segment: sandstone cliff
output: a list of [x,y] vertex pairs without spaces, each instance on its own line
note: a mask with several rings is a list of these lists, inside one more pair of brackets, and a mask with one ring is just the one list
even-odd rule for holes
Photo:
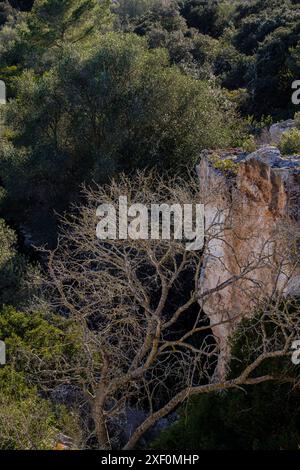
[[224,375],[229,353],[228,338],[243,316],[251,315],[258,307],[264,296],[271,296],[274,291],[280,291],[285,295],[300,295],[300,272],[297,265],[298,257],[298,229],[300,232],[300,156],[282,157],[276,147],[266,146],[249,155],[237,150],[217,155],[213,152],[204,151],[198,169],[201,193],[205,207],[206,247],[199,294],[203,295],[206,291],[216,288],[215,294],[199,299],[203,309],[210,319],[214,335],[218,338],[221,349],[217,375]]

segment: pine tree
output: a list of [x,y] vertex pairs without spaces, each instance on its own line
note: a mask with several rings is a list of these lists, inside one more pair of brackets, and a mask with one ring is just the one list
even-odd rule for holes
[[65,45],[86,41],[93,35],[105,28],[109,21],[109,0],[36,0],[32,10],[28,18],[28,42],[32,45],[45,50],[49,48],[61,48]]

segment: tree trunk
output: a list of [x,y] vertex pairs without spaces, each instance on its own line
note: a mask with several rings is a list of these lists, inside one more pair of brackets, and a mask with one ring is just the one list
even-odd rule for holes
[[103,450],[110,450],[111,446],[107,429],[106,424],[105,417],[103,411],[103,405],[100,400],[95,399],[94,403],[93,404],[93,418],[95,425],[95,430],[100,449]]

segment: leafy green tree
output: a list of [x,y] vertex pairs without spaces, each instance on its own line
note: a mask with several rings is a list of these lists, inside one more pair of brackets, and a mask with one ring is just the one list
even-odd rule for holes
[[288,0],[255,0],[250,2],[218,0],[209,2],[201,0],[187,0],[182,2],[171,2],[150,8],[143,14],[129,19],[128,30],[133,29],[135,33],[146,36],[151,48],[163,47],[167,49],[170,55],[171,61],[181,66],[186,73],[202,78],[216,77],[220,85],[231,90],[245,89],[249,98],[239,108],[243,114],[254,115],[259,119],[264,115],[273,115],[277,120],[292,116],[293,110],[290,99],[292,81],[299,77],[298,55],[300,7],[299,2]]
[[209,147],[225,147],[232,144],[239,133],[239,126],[233,109],[220,90],[211,88],[207,83],[187,76],[175,67],[171,67],[166,52],[159,49],[148,51],[146,40],[131,34],[108,34],[99,38],[98,44],[89,55],[83,56],[75,47],[66,51],[57,65],[40,77],[27,70],[18,81],[17,98],[7,105],[6,119],[8,139],[12,142],[3,146],[0,167],[5,188],[8,192],[8,199],[15,201],[14,207],[30,207],[41,214],[64,209],[70,200],[76,198],[80,183],[102,182],[118,171],[129,171],[147,166],[157,166],[175,171],[182,165],[195,162],[201,149]]
[[29,32],[26,38],[30,45],[39,47],[41,51],[45,52],[49,47],[60,48],[66,44],[72,44],[84,41],[92,35],[100,31],[103,27],[108,19],[109,12],[108,8],[109,4],[108,0],[36,0],[31,12],[28,17],[28,26]]
[[222,47],[220,47],[213,63],[213,71],[220,79],[223,86],[230,90],[242,88],[248,84],[249,80],[252,75],[255,64],[255,61],[253,57],[249,57],[241,53],[232,45],[225,42]]
[[291,102],[291,86],[293,81],[298,78],[293,54],[299,42],[300,5],[296,2],[276,0],[257,0],[253,2],[239,5],[235,17],[235,24],[236,30],[231,39],[234,46],[241,52],[253,58],[253,66],[247,77],[246,83],[249,93],[252,98],[247,111],[257,117],[270,114],[278,120],[282,118],[290,117],[295,111]]
[[14,77],[17,76],[21,69],[21,65],[24,61],[26,50],[26,45],[23,40],[22,37],[27,28],[26,23],[26,15],[17,11],[18,10],[8,9],[9,13],[6,18],[5,24],[0,29],[0,79],[5,81],[9,92],[11,92],[11,87]]
[[289,67],[289,58],[291,49],[300,39],[299,32],[294,32],[286,28],[279,29],[267,38],[258,50],[255,69],[255,78],[251,85],[253,101],[252,107],[255,114],[268,114],[271,109],[273,115],[279,119],[284,116],[284,111],[295,110],[291,102],[292,82],[298,78]]
[[186,19],[188,26],[198,29],[201,33],[209,35],[213,37],[219,37],[222,33],[225,27],[229,25],[231,15],[233,12],[234,5],[230,1],[222,0],[212,0],[208,2],[204,0],[188,0],[183,3],[181,10],[182,16]]
[[0,32],[0,78],[5,79],[9,86],[10,95],[14,95],[14,80],[25,69],[33,69],[40,74],[58,60],[65,47],[73,44],[82,50],[96,40],[100,32],[106,30],[111,21],[110,8],[109,9],[110,0],[36,0],[31,11],[18,13],[16,9]]
[[252,7],[247,8],[247,3],[244,9],[239,8],[239,13],[236,19],[236,23],[238,27],[234,36],[233,42],[240,51],[248,55],[255,53],[258,48],[260,43],[269,35],[274,32],[277,28],[284,26],[294,18],[291,14],[292,6],[290,1],[272,0],[257,0],[252,3]]
[[119,0],[112,4],[112,9],[116,16],[117,27],[123,30],[127,30],[130,28],[137,18],[139,18],[149,13],[153,8],[158,6],[161,4],[161,0]]
[[211,78],[212,74],[212,65],[215,58],[216,54],[220,47],[218,40],[207,34],[202,34],[195,28],[189,28],[185,19],[182,15],[178,2],[170,2],[154,6],[143,15],[132,20],[131,26],[136,34],[147,37],[150,48],[157,48],[162,47],[167,49],[172,63],[179,65],[186,73],[199,78]]
[[11,11],[11,9],[9,5],[5,2],[0,2],[0,26],[2,26],[6,22],[9,15]]

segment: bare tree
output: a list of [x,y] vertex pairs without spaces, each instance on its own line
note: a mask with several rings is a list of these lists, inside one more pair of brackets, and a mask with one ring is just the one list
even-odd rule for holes
[[[271,260],[267,249],[239,265],[239,270],[210,290],[202,291],[199,285],[204,258],[214,236],[217,240],[224,232],[224,222],[221,230],[215,218],[206,229],[204,248],[199,251],[187,251],[184,240],[150,240],[115,239],[99,240],[96,236],[96,208],[101,203],[110,203],[117,207],[119,196],[126,195],[129,203],[201,203],[197,178],[171,178],[167,181],[153,173],[139,173],[133,178],[124,177],[108,186],[85,190],[86,204],[75,208],[72,215],[64,218],[57,248],[49,254],[48,274],[39,279],[44,295],[52,309],[70,317],[76,325],[80,351],[76,364],[68,364],[67,360],[60,360],[55,370],[50,371],[52,383],[72,383],[79,387],[90,407],[96,436],[101,449],[119,448],[130,449],[135,447],[143,435],[161,418],[166,416],[193,395],[235,388],[278,379],[274,376],[260,372],[261,365],[270,358],[290,357],[292,341],[300,337],[300,316],[297,308],[289,309],[282,293],[275,290],[271,296],[257,296],[257,311],[261,314],[245,326],[244,333],[254,331],[255,347],[241,371],[229,379],[215,374],[219,353],[219,344],[211,329],[219,324],[241,320],[224,317],[216,323],[210,322],[200,306],[205,299],[233,283],[251,282],[251,274]],[[130,431],[130,435],[125,438],[122,432],[129,409],[143,409],[146,414],[142,422]],[[50,372],[40,367],[39,381]],[[282,372],[281,380],[289,380]],[[258,288],[256,280],[253,276],[253,284]],[[282,261],[277,259],[278,270]]]

